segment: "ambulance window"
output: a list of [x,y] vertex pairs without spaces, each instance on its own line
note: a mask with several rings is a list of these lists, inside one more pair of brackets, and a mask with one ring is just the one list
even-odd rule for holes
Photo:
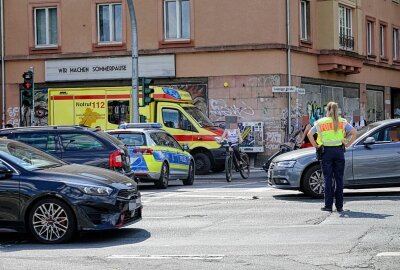
[[122,122],[129,122],[130,117],[129,112],[129,101],[109,100],[107,106],[108,104],[108,121],[109,123],[118,125]]
[[187,117],[179,111],[175,109],[168,109],[164,108],[162,111],[163,120],[166,127],[180,129],[184,130],[193,131],[193,127],[191,123]]

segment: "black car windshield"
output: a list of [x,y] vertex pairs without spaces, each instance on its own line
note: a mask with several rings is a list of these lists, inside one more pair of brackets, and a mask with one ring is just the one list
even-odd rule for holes
[[12,162],[26,170],[32,171],[42,169],[62,166],[66,164],[60,160],[37,149],[21,143],[7,141],[9,142],[0,142],[0,154]]
[[143,133],[123,132],[119,133],[115,132],[113,132],[109,134],[123,142],[126,146],[145,146],[146,144],[145,137]]
[[205,127],[212,127],[214,126],[210,119],[200,110],[196,107],[184,107],[184,110],[194,118],[200,126]]

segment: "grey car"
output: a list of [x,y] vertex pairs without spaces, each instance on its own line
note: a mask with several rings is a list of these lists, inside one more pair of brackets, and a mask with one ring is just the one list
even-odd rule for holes
[[[344,188],[371,188],[400,186],[400,119],[390,119],[369,124],[358,131],[358,137],[351,146],[347,148],[345,155],[346,163],[344,177]],[[312,197],[318,198],[322,198],[324,193],[324,183],[320,163],[316,159],[315,148],[307,148],[286,153],[278,156],[271,162],[268,173],[268,184],[279,189],[290,189],[299,190]]]

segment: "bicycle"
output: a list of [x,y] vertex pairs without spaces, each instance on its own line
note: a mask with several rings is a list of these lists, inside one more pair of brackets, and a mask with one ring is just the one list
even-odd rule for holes
[[227,182],[231,182],[232,180],[232,171],[233,167],[234,167],[236,171],[240,173],[240,174],[243,179],[247,179],[249,177],[250,173],[250,164],[248,155],[246,153],[240,152],[240,163],[237,159],[235,154],[234,156],[234,151],[233,147],[238,145],[237,143],[235,144],[230,143],[225,141],[220,142],[226,149],[225,169]]

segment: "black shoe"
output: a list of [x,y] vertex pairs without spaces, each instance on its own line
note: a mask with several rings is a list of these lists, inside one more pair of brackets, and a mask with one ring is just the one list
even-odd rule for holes
[[322,211],[332,212],[332,208],[324,207],[322,207],[321,210]]
[[337,212],[343,212],[344,211],[343,208],[339,208],[338,210],[337,208]]

